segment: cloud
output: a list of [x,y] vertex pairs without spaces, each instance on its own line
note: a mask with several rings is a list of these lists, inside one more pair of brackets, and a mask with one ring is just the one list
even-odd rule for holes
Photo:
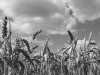
[[42,17],[37,17],[33,18],[34,21],[39,22],[43,21]]
[[66,28],[67,30],[71,30],[75,29],[76,25],[77,27],[76,19],[75,19],[72,17],[70,17],[67,25],[66,24]]
[[14,16],[14,12],[12,10],[14,5],[13,5],[15,0],[0,0],[0,9],[3,10],[4,14],[8,15],[9,16]]
[[[61,34],[66,35],[66,30],[70,30],[74,32],[78,31],[77,30],[77,21],[76,19],[77,17],[79,21],[84,22],[86,21],[84,20],[92,20],[97,19],[100,15],[100,2],[99,0],[93,1],[95,0],[58,0],[40,0],[16,0],[0,0],[0,9],[3,10],[4,13],[5,14],[14,18],[15,21],[12,24],[12,31],[14,34],[18,34],[17,33],[23,36],[31,35],[36,31],[42,29],[49,34]],[[71,16],[69,11],[72,9],[73,10],[73,14],[76,18],[74,18]],[[70,9],[68,9],[65,5],[66,1],[69,5]],[[3,14],[1,13],[0,13],[1,17]]]
[[46,32],[48,32],[48,34],[51,34],[55,32],[58,34],[63,34],[63,35],[65,34],[66,36],[66,30],[69,29],[75,31],[76,23],[73,17],[73,20],[70,15],[67,13],[69,13],[68,10],[70,9],[66,9],[65,11],[65,0],[58,0],[60,1],[56,0],[16,0],[18,1],[14,0],[0,0],[0,9],[3,10],[4,14],[9,16],[13,18],[14,18],[14,22],[10,24],[12,25],[12,31],[14,35],[17,34],[21,35],[22,36],[32,35],[32,34],[38,30],[42,29]]
[[50,16],[56,12],[61,12],[58,7],[58,6],[53,3],[52,1],[48,0],[40,0],[42,1],[38,0],[18,0],[15,2],[14,9],[13,9],[15,13],[16,11],[16,15],[19,16],[24,16],[28,17],[26,16],[31,17],[38,17],[36,16],[42,17],[46,17]]
[[78,18],[80,21],[84,22],[86,20],[90,20],[91,21],[96,19],[100,17],[100,1],[98,0],[69,0],[71,1],[67,0],[67,2],[69,2],[72,6],[75,14]]
[[48,33],[51,34],[55,35],[56,34],[63,35],[67,35],[67,31],[60,30],[58,31],[54,30],[56,31],[52,30],[48,30]]

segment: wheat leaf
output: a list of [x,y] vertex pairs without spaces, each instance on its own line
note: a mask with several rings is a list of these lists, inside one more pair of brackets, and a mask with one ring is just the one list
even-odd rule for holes
[[38,49],[38,45],[36,46],[32,49],[34,51],[37,47]]
[[89,41],[88,39],[89,43],[90,44],[92,36],[92,31],[89,36]]
[[34,67],[34,65],[30,57],[26,51],[22,49],[18,49],[14,50],[20,53],[24,53],[22,54],[29,60],[27,61],[31,61],[30,62]]
[[39,63],[41,62],[37,59],[34,58],[31,60],[37,62],[35,63]]
[[90,42],[90,45],[97,45],[97,43],[95,42]]
[[31,52],[30,47],[28,41],[24,39],[21,40],[24,42],[28,49],[31,54]]
[[24,73],[25,65],[23,64],[24,63],[18,60],[17,62],[21,67],[21,71],[20,69],[19,75],[24,75]]

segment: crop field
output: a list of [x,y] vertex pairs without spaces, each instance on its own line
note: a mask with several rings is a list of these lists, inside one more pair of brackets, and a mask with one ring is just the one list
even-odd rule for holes
[[[76,49],[78,38],[77,36],[75,37],[70,30],[67,31],[69,35],[70,39],[68,43],[68,46],[62,47],[64,48],[59,49],[59,51],[55,53],[51,52],[51,51],[48,45],[49,41],[49,39],[48,37],[44,44],[44,48],[42,52],[38,53],[38,55],[34,55],[36,47],[37,49],[38,47],[38,45],[34,47],[25,39],[21,38],[22,37],[17,36],[15,42],[15,46],[16,47],[12,48],[11,41],[11,35],[12,37],[11,31],[7,32],[8,31],[7,26],[8,21],[7,23],[8,18],[6,16],[4,19],[2,30],[2,40],[0,42],[0,75],[100,75],[100,50],[96,47],[94,46],[98,44],[92,40],[92,32],[89,34],[88,43],[84,37],[84,46],[79,48],[81,49],[79,51],[78,53]],[[35,38],[36,40],[37,35],[41,34],[42,30],[41,30],[34,33],[32,38],[33,38],[32,44],[33,43],[34,43]],[[62,55],[58,54],[61,52],[62,52]]]

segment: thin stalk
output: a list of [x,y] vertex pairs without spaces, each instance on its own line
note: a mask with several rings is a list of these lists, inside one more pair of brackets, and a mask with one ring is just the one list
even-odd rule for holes
[[[41,63],[40,64],[40,75],[42,75],[42,71],[41,73],[42,69],[42,59],[40,58]],[[42,56],[41,51],[40,52],[40,56]]]
[[[10,18],[9,21],[9,34],[11,34],[11,29]],[[10,46],[11,44],[11,35],[9,39],[10,41]]]
[[[10,48],[11,46],[11,28],[10,17],[8,21],[9,21],[9,38]],[[10,55],[12,55],[12,49],[10,49]]]
[[63,70],[62,61],[62,57],[61,59],[61,75],[63,75]]
[[8,67],[6,61],[4,59],[4,75],[8,75]]

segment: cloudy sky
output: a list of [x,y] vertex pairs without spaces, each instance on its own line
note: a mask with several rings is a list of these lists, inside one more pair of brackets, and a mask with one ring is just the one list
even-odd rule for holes
[[[78,34],[80,42],[86,37],[87,40],[91,31],[93,31],[93,35],[92,39],[96,41],[98,44],[99,47],[100,45],[100,39],[99,41],[100,35],[100,14],[100,0],[0,0],[0,10],[4,11],[2,12],[0,12],[0,19],[1,17],[0,24],[0,34],[1,32],[2,22],[2,18],[6,15],[13,18],[14,20],[15,21],[11,22],[12,28],[12,36],[13,40],[15,38],[17,34],[21,37],[28,39],[30,41],[34,32],[41,29],[44,31],[39,35],[38,35],[36,40],[35,41],[35,45],[37,44],[41,46],[43,46],[43,41],[47,40],[45,39],[49,37],[50,37],[50,40],[49,45],[52,51],[58,51],[56,50],[60,48],[65,46],[64,45],[68,42],[69,38],[68,33],[67,35],[67,30],[69,30],[73,32],[74,34]],[[71,11],[72,9],[73,13],[71,15]],[[67,5],[65,4],[68,3]]]

